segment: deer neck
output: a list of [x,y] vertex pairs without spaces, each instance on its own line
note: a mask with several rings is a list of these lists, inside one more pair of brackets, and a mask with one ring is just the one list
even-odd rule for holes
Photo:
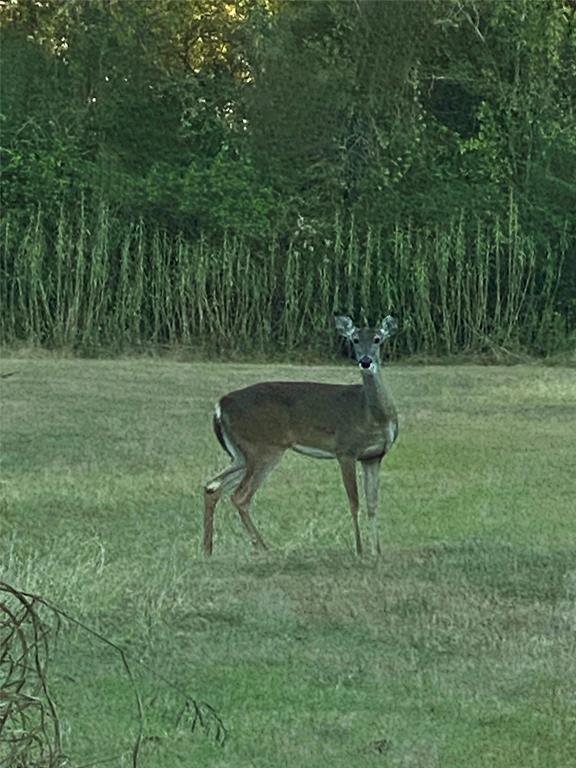
[[368,418],[372,421],[380,422],[385,421],[396,420],[397,412],[391,393],[386,384],[383,378],[380,366],[378,366],[376,372],[372,373],[362,370],[364,400]]

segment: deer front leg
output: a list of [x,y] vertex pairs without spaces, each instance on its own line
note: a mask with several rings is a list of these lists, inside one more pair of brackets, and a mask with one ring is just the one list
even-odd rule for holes
[[378,529],[377,513],[378,505],[379,477],[380,465],[383,458],[379,457],[374,459],[362,461],[362,465],[364,478],[364,486],[368,517],[371,529],[372,545],[373,554],[381,555],[381,548]]
[[356,460],[352,457],[342,456],[338,458],[343,481],[349,501],[353,524],[355,539],[356,551],[357,555],[362,555],[362,546],[358,518],[359,502],[356,473]]

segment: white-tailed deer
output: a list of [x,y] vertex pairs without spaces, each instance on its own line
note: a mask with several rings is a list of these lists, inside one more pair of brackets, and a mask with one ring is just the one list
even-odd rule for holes
[[395,333],[397,324],[393,317],[387,316],[376,329],[367,328],[357,329],[349,317],[339,316],[334,319],[339,333],[350,341],[362,375],[363,385],[340,385],[306,382],[263,382],[225,395],[216,406],[213,423],[216,436],[234,462],[205,485],[204,538],[204,552],[210,556],[213,546],[213,518],[216,505],[224,493],[233,492],[231,498],[256,549],[266,547],[249,514],[250,502],[267,474],[278,462],[288,448],[311,457],[336,459],[339,463],[351,509],[357,554],[363,553],[358,518],[359,503],[356,473],[356,461],[362,465],[368,516],[371,523],[373,550],[381,552],[376,519],[380,463],[396,440],[398,432],[397,410],[382,378],[380,360],[380,349],[383,342]]

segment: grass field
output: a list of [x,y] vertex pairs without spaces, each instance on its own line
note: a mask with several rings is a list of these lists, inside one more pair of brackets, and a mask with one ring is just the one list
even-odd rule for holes
[[[212,766],[219,768],[341,768],[371,766],[403,768],[563,768],[576,764],[576,380],[574,370],[539,367],[389,367],[387,374],[401,413],[400,441],[383,465],[380,517],[384,556],[354,557],[351,520],[336,464],[288,455],[255,499],[254,518],[271,550],[256,557],[229,501],[217,509],[215,555],[210,562],[201,557],[202,483],[228,462],[211,431],[211,412],[217,397],[228,390],[265,378],[357,382],[355,367],[309,367],[196,364],[143,360],[102,361],[3,358],[0,373],[15,373],[2,381],[3,494],[0,510],[0,580],[39,593],[128,650],[145,708],[146,724],[140,764],[145,767]],[[138,723],[133,694],[117,655],[76,628],[63,626],[50,669],[51,689],[59,705],[66,750],[75,766],[108,759],[107,765],[127,766]],[[183,698],[156,677],[157,673],[218,710],[229,732],[224,747],[178,718]]]

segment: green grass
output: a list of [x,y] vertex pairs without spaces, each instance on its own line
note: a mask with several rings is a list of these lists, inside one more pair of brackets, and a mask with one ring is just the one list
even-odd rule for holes
[[[512,367],[390,367],[387,373],[402,415],[400,442],[383,465],[381,509],[382,559],[354,557],[351,523],[336,464],[288,455],[254,500],[254,519],[271,548],[265,556],[253,555],[238,518],[228,501],[217,509],[215,555],[209,563],[200,555],[202,483],[228,462],[210,429],[213,402],[227,390],[266,378],[356,382],[355,368],[192,364],[141,360],[85,361],[48,358],[2,360],[0,372],[16,372],[2,381],[3,495],[0,507],[0,579],[48,598],[128,649],[146,709],[146,726],[141,765],[162,768],[184,765],[248,768],[377,766],[404,768],[568,768],[576,755],[576,474],[574,470],[576,401],[574,370],[531,365]],[[75,628],[65,627],[55,649],[49,678],[62,718],[66,750],[76,765],[111,757],[110,765],[126,765],[138,724],[134,698],[118,657]],[[225,747],[177,722],[182,699],[153,675],[152,669],[216,708],[230,732]]]

